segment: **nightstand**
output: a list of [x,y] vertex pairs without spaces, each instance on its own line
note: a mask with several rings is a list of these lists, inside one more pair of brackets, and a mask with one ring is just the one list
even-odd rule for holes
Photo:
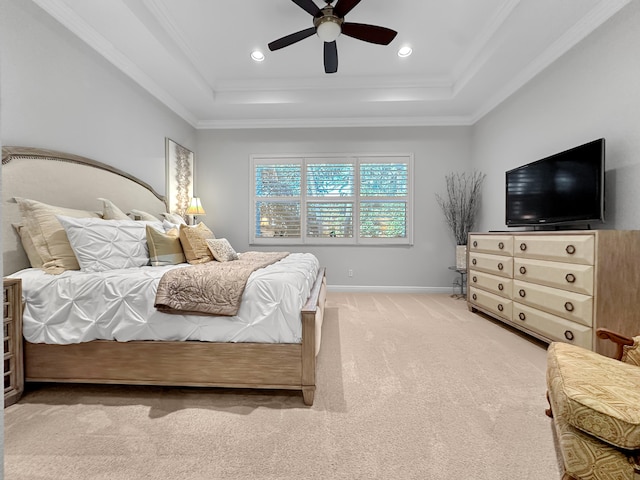
[[3,332],[4,354],[4,403],[5,407],[12,405],[20,399],[24,389],[24,377],[22,343],[22,296],[21,279],[5,278],[3,282]]

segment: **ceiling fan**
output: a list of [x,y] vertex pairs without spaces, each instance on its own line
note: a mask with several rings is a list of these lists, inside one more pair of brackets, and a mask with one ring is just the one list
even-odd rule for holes
[[331,5],[334,0],[324,0],[327,4],[324,8],[320,8],[311,0],[291,0],[296,4],[313,16],[313,27],[285,36],[268,44],[269,50],[274,51],[290,45],[316,34],[324,41],[324,65],[326,73],[336,73],[338,66],[338,58],[336,40],[341,33],[348,36],[374,44],[387,45],[395,38],[397,32],[387,28],[373,25],[345,22],[345,16],[362,0],[338,0],[335,7]]

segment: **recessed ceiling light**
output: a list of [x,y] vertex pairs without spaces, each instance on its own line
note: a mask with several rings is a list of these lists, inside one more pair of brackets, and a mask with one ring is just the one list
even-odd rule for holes
[[403,58],[406,57],[410,56],[412,54],[412,50],[411,47],[407,46],[402,46],[398,51],[398,56],[403,57]]
[[251,57],[254,61],[259,62],[260,62],[264,61],[265,57],[265,56],[261,51],[257,50],[256,50],[251,53]]

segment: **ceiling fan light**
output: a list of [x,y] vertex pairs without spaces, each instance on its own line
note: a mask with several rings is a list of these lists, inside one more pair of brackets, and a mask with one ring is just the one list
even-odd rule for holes
[[317,25],[316,32],[319,38],[325,42],[332,42],[336,40],[341,33],[341,27],[334,17],[326,17]]

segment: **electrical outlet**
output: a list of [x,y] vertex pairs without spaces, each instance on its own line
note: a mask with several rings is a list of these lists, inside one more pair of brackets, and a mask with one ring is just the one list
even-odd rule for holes
[[348,269],[348,277],[353,277],[353,269]]

